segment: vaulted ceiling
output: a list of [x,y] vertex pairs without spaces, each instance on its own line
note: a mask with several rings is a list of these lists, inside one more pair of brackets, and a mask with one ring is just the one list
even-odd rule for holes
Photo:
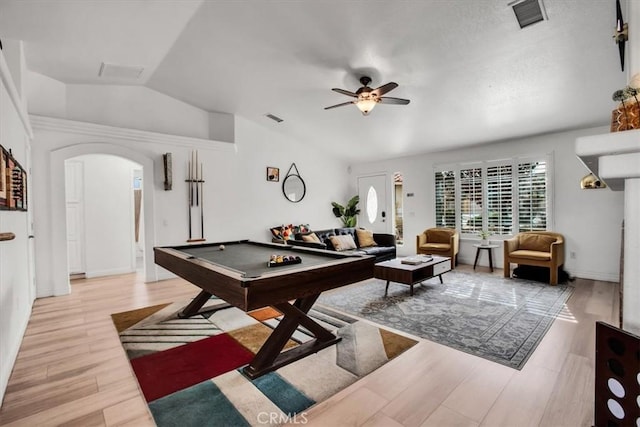
[[[114,0],[0,0],[0,38],[23,40],[28,68],[66,83],[143,85],[208,111],[230,113],[264,125],[299,141],[301,149],[314,145],[349,160],[373,160],[462,147],[530,135],[607,124],[614,105],[610,95],[626,83],[614,41],[615,5],[614,0],[543,0],[548,19],[521,30],[508,0],[336,1]],[[324,111],[324,107],[351,100],[347,96],[331,91],[334,87],[355,91],[363,74],[372,77],[372,88],[393,81],[400,85],[386,96],[411,99],[410,105],[379,105],[366,117],[353,105]],[[145,68],[138,79],[98,77],[101,62]],[[268,112],[285,120],[278,124],[264,116]]]

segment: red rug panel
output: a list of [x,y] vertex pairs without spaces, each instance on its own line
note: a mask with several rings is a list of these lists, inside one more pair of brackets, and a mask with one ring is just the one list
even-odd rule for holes
[[191,343],[131,360],[131,364],[134,370],[146,400],[150,402],[164,396],[222,374],[247,364],[252,360],[255,355],[227,334],[221,334]]

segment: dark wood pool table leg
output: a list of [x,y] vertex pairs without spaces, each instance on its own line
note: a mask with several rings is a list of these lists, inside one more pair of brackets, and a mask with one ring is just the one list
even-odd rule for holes
[[231,305],[227,303],[221,304],[206,310],[200,311],[203,306],[210,298],[212,294],[208,292],[203,290],[180,312],[178,314],[178,318],[186,318],[191,317],[198,314],[202,312],[208,312],[215,311],[226,308],[231,307]]
[[[340,341],[342,339],[337,337],[310,318],[307,314],[319,296],[319,294],[297,299],[293,304],[283,303],[272,305],[278,310],[285,315],[256,355],[250,364],[242,370],[249,378],[253,379],[300,359],[310,354],[315,353]],[[316,338],[283,352],[282,350],[300,324],[310,331]]]

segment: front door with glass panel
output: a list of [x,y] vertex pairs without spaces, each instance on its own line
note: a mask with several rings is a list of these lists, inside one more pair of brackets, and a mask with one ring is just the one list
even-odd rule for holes
[[359,202],[360,212],[358,222],[359,227],[365,228],[377,233],[389,233],[392,222],[391,218],[387,214],[387,179],[386,175],[373,175],[375,176],[358,177],[358,191],[360,203]]

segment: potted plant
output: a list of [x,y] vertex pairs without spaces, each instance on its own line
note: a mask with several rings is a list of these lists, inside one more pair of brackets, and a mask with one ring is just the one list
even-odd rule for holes
[[492,233],[487,230],[481,230],[478,234],[478,235],[481,239],[481,245],[485,246],[489,244],[488,239],[493,233]]
[[359,197],[360,196],[356,195],[347,202],[346,207],[341,205],[336,202],[331,203],[333,207],[332,211],[334,215],[342,220],[344,227],[355,227],[357,222],[357,216],[360,212],[360,209],[356,208],[359,201]]

